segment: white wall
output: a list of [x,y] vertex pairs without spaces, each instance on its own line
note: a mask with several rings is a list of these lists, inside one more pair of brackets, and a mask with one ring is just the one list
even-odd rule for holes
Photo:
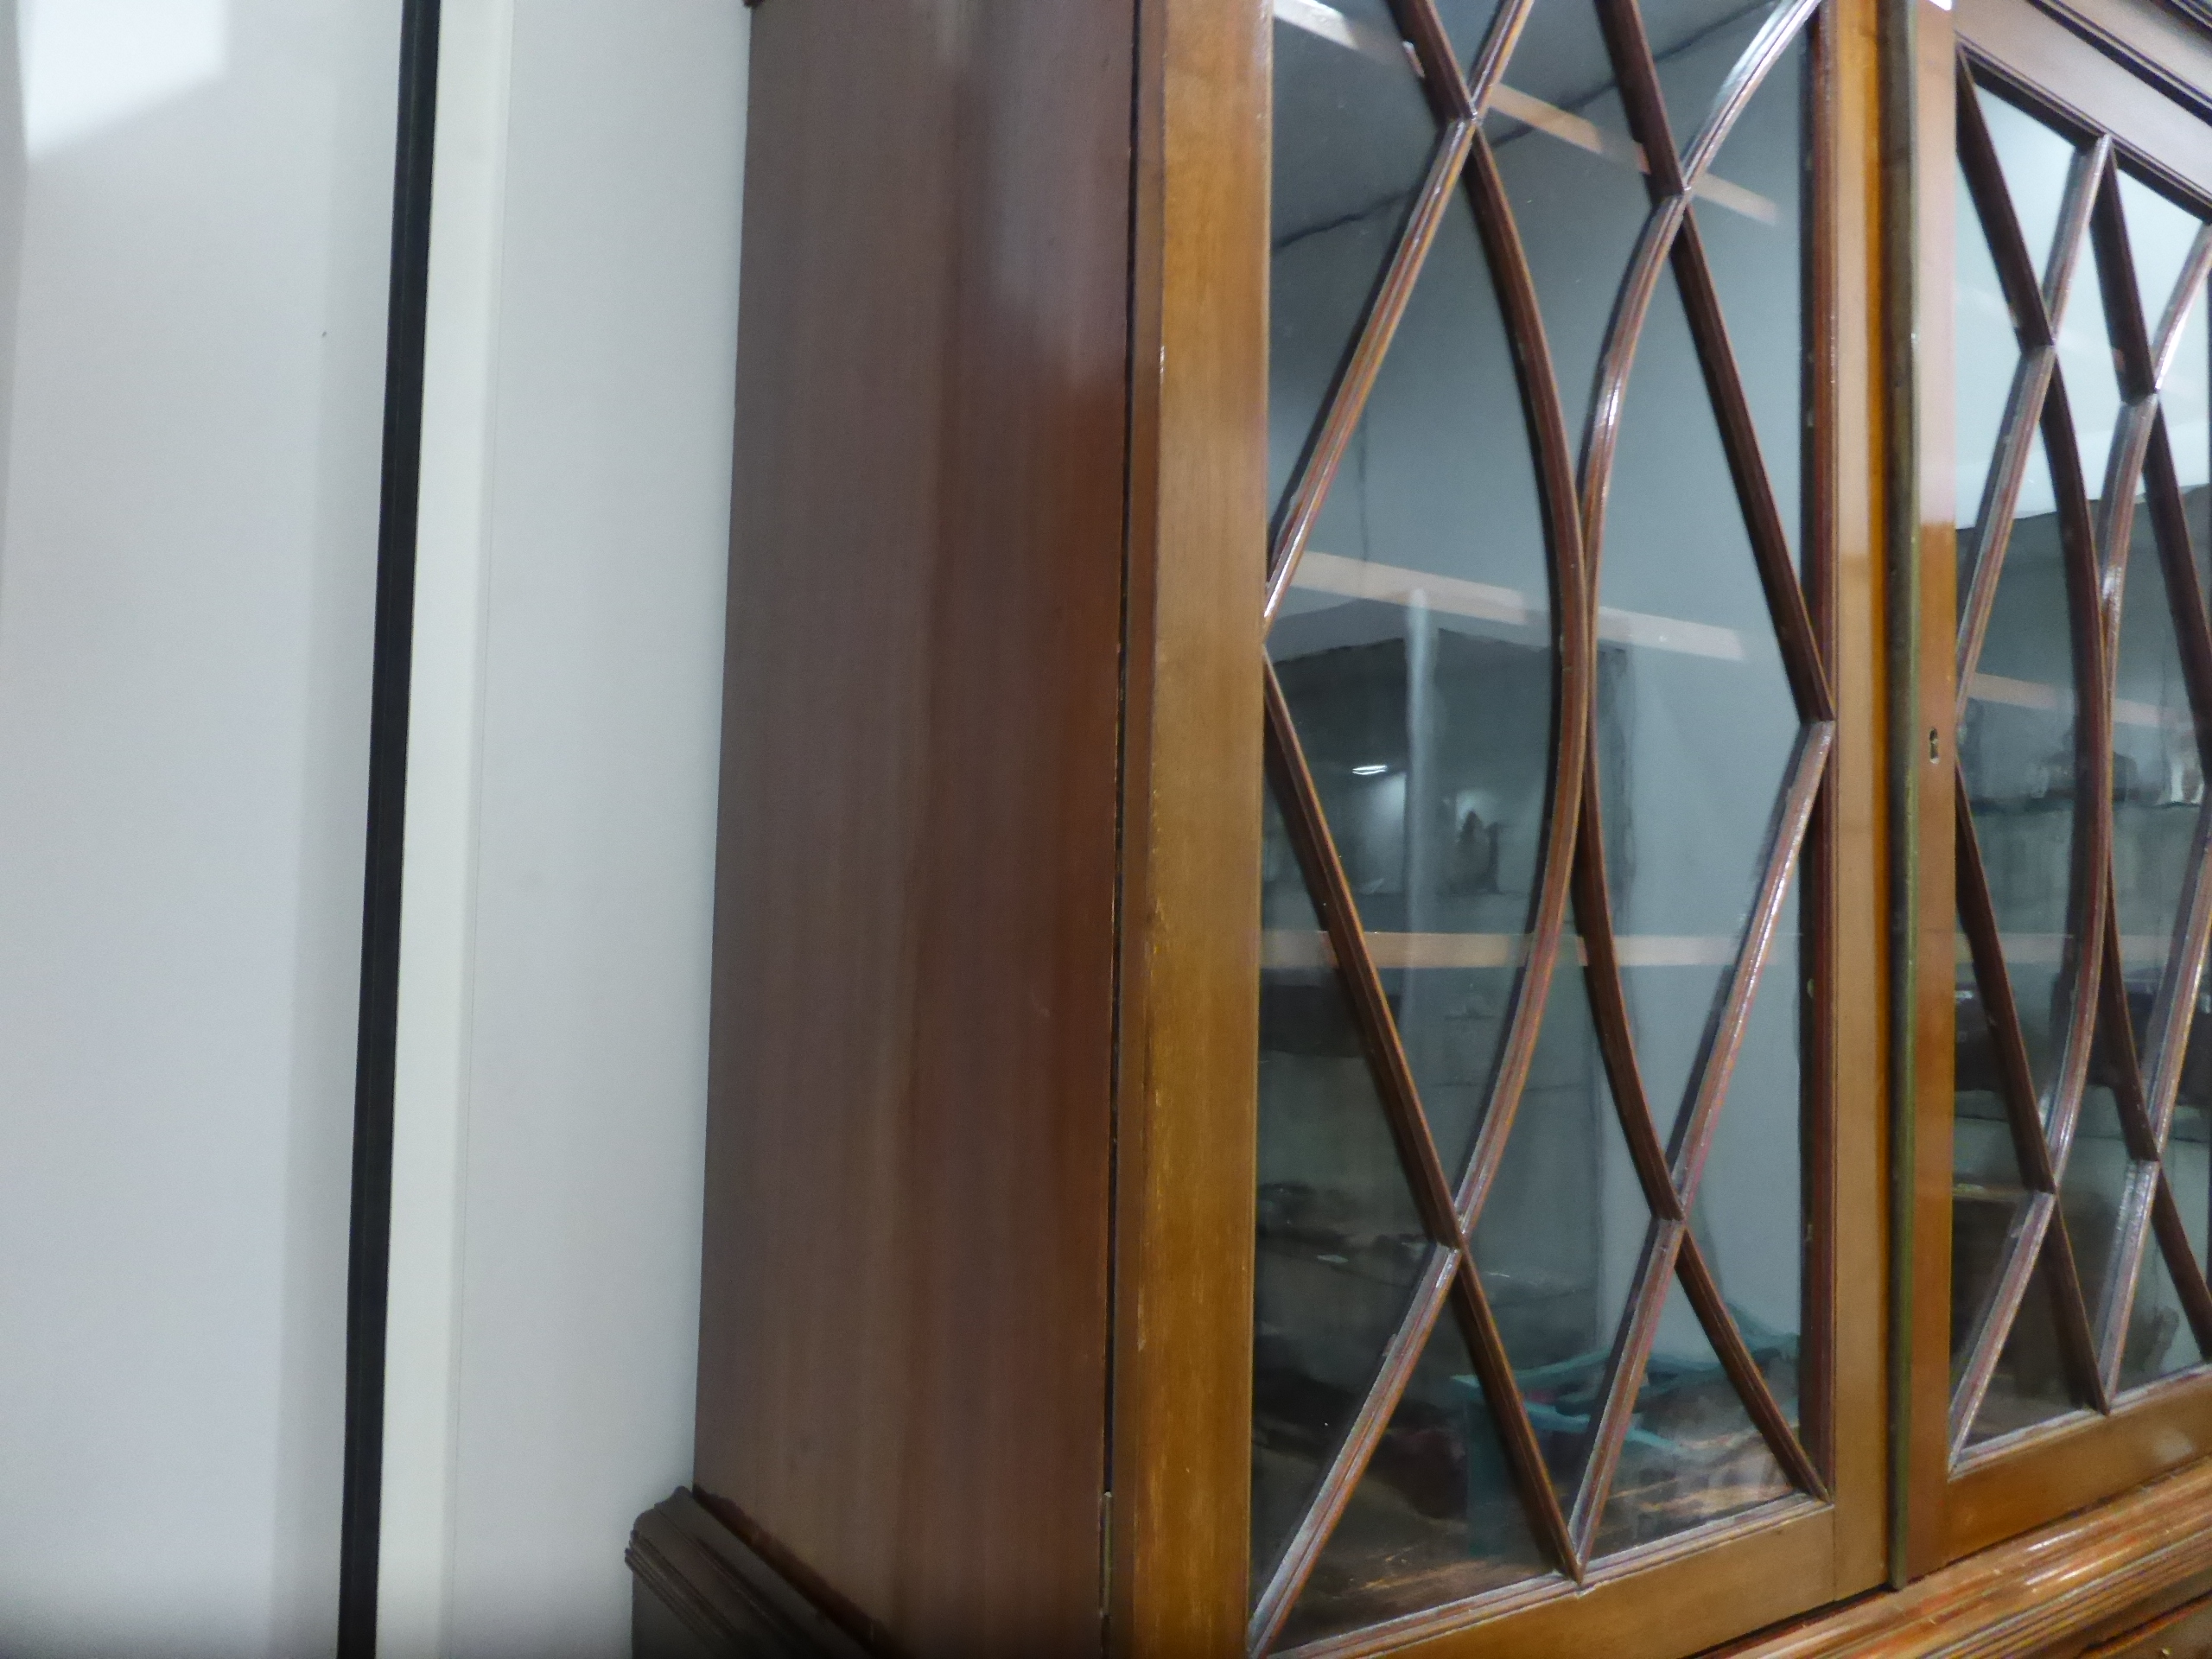
[[448,0],[439,194],[434,234],[430,391],[405,944],[383,1647],[391,1656],[610,1656],[627,1652],[628,1584],[621,1552],[633,1516],[689,1478],[691,1460],[709,935],[734,355],[746,16],[728,0]]
[[[0,7],[0,454],[6,489],[0,600],[0,1654],[289,1658],[330,1651],[334,1623],[349,1148],[398,0],[36,0],[19,119],[11,0]],[[406,929],[385,1611],[389,1653],[613,1655],[626,1651],[628,1525],[690,1473],[707,991],[746,34],[734,0],[447,0]]]
[[21,23],[29,141],[0,79],[0,339],[11,341],[0,620],[0,1650],[10,1655],[292,1656],[327,1649],[334,1622],[347,1189],[398,0],[43,0],[0,22],[11,57]]

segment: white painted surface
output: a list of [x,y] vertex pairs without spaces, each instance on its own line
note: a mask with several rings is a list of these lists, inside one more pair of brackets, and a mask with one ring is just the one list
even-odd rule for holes
[[416,751],[412,764],[397,1219],[387,1501],[396,1529],[385,1563],[384,1650],[395,1659],[626,1654],[629,1587],[621,1550],[633,1516],[689,1477],[691,1456],[709,931],[734,369],[746,20],[725,0],[452,0],[442,109],[471,133],[467,156],[441,173],[429,410],[447,454],[426,481]]
[[394,1140],[395,1224],[391,1241],[378,1643],[384,1654],[433,1656],[443,1652],[451,1541],[461,1155],[467,1081],[481,689],[495,364],[513,8],[511,0],[455,0],[442,11],[411,696],[419,711],[410,738]]
[[0,547],[0,1650],[10,1656],[296,1656],[328,1651],[334,1624],[347,1191],[398,0],[43,0],[1,14],[0,339],[11,340],[4,547]]

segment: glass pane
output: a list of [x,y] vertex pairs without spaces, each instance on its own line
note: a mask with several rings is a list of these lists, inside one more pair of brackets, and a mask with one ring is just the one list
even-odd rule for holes
[[2110,331],[2108,305],[2117,304],[2122,315],[2136,302],[2133,295],[2116,290],[2107,295],[2094,259],[2084,254],[2069,298],[2057,321],[2058,374],[2068,400],[2086,493],[2094,505],[2105,496],[2123,395],[2114,337]]
[[1473,1237],[1474,1256],[1563,1506],[1571,1504],[1580,1475],[1610,1350],[1623,1318],[1650,1221],[1599,1052],[1585,982],[1571,938],[1553,977],[1541,1039],[1520,1110]]
[[[2212,550],[2212,537],[2208,537],[2208,482],[2212,482],[2212,331],[2206,295],[2202,284],[2190,295],[2179,338],[2160,388],[2162,416],[2178,480],[2183,487],[2201,585],[2206,585],[2208,550]],[[2128,219],[2128,230],[2151,327],[2158,330],[2201,224],[2196,218],[2129,176],[2123,175],[2121,186]]]
[[1792,1484],[1751,1419],[1679,1283],[1670,1283],[1659,1331],[1595,1544],[1598,1554],[1607,1554],[1677,1534],[1788,1495]]
[[1434,122],[1385,0],[1304,0],[1275,7],[1270,331],[1270,500],[1281,499],[1423,179],[1437,139]]
[[2120,176],[2120,189],[2146,326],[2154,336],[2186,264],[2202,223],[2195,215],[2124,172]]
[[2183,493],[2184,509],[2201,592],[2212,592],[2212,305],[2201,288],[2195,295],[2160,391],[2161,418],[2177,479]]
[[[2046,1109],[2065,1029],[2076,785],[2072,656],[2058,518],[2049,496],[2035,500],[2026,492],[2005,552],[1985,644],[1971,684],[1959,741],[1960,758],[2031,1071]],[[2031,465],[2031,486],[2048,474]]]
[[[1715,99],[1777,6],[1777,0],[1756,0],[1747,8],[1736,0],[1647,0],[1640,8],[1658,69],[1669,124],[1678,149],[1687,155],[1713,116]],[[1788,75],[1792,60],[1786,59],[1770,72],[1770,78]]]
[[1443,1158],[1456,1173],[1470,1155],[1508,1027],[1540,878],[1549,790],[1554,670],[1546,544],[1509,346],[1470,210],[1462,197],[1448,212],[1268,643],[1345,863]]
[[2029,253],[2047,282],[2075,148],[2069,140],[1983,86],[1978,88],[1980,106],[1993,143],[2018,225]]
[[1374,1379],[1385,1346],[1404,1315],[1429,1253],[1355,1027],[1280,817],[1269,802],[1264,840],[1254,1410],[1254,1563],[1263,1573],[1297,1522]]
[[2121,1358],[2120,1388],[2132,1389],[2199,1363],[2202,1356],[2185,1316],[2173,1276],[2153,1232],[2148,1244]]
[[2117,1242],[2120,1217],[2133,1168],[2120,1124],[2113,1090],[2093,1077],[2084,1090],[2080,1116],[2061,1180],[2061,1204],[2092,1325],[2101,1328],[2107,1317],[2108,1274]]
[[[1955,1125],[1954,1208],[1951,1268],[1951,1380],[1957,1385],[2009,1255],[2009,1246],[2027,1201],[2011,1132],[1993,1084],[1988,1090],[1961,1090]],[[1967,1015],[1961,1007],[1962,1072]]]
[[2212,1102],[2207,1098],[2207,1084],[2212,1082],[2212,1033],[2206,1032],[2206,1001],[2212,1001],[2212,996],[2201,996],[2162,1163],[2180,1211],[2190,1252],[2200,1273],[2207,1268],[2208,1211],[2212,1211]]
[[1679,298],[1670,280],[1660,283],[1628,390],[1602,553],[1598,753],[1613,918],[1627,964],[1647,959],[1665,971],[1631,975],[1626,988],[1645,1084],[1662,1128],[1671,1126],[1683,1102],[1703,1025],[1740,939],[1760,878],[1771,816],[1799,733],[1799,721],[1745,530]]
[[1436,0],[1436,9],[1457,57],[1463,65],[1471,66],[1484,48],[1498,11],[1498,0]]
[[1951,1380],[1955,1386],[1970,1357],[1970,1350],[2006,1261],[2010,1239],[2028,1198],[2004,1096],[1997,1046],[1964,935],[1955,938],[1957,985],[1955,1014],[1956,1052],[1954,1133],[1954,1205],[1951,1265]]
[[[1515,363],[1473,218],[1454,199],[1317,518],[1309,549],[1268,644],[1441,1155],[1459,1168],[1477,1147],[1528,955],[1556,739],[1551,575]],[[1638,353],[1613,480],[1598,628],[1605,821],[1630,1019],[1651,1069],[1662,1135],[1676,1116],[1758,886],[1769,820],[1801,727],[1681,304],[1669,275]],[[1262,1262],[1255,1554],[1262,1578],[1305,1510],[1428,1258],[1308,901],[1272,819],[1263,1040]],[[1581,950],[1570,937],[1547,993],[1529,1077],[1470,1246],[1558,1496],[1571,1501],[1650,1221],[1593,1033]],[[1272,464],[1281,499],[1433,150],[1434,128],[1385,6],[1279,0]],[[1546,2],[1529,16],[1484,118],[1535,284],[1569,431],[1584,435],[1599,354],[1649,201],[1592,6]],[[1281,1643],[1305,1643],[1544,1572],[1455,1323],[1444,1317]],[[1718,1124],[1707,1185],[1692,1220],[1732,1311],[1786,1410],[1795,1412],[1803,1284],[1802,977],[1795,893]],[[1751,103],[1695,207],[1783,520],[1800,544],[1806,359],[1802,336],[1804,52],[1794,48]],[[1656,1536],[1788,1488],[1739,1440],[1745,1418],[1695,1327],[1670,1314],[1654,1384],[1640,1404],[1630,1533]],[[1662,3],[1652,10],[1666,90],[1688,143],[1767,10]],[[1497,0],[1439,0],[1455,54],[1471,60],[1498,16]],[[1363,1274],[1363,1251],[1381,1249],[1389,1270]],[[1377,110],[1351,108],[1353,76]]]
[[2139,500],[2125,572],[2113,712],[2114,774],[2113,781],[2114,878],[2123,970],[2132,1024],[2146,1078],[2157,1059],[2146,1048],[2149,1022],[2172,950],[2185,894],[2203,787],[2198,751],[2170,600],[2147,505]]
[[2208,368],[2212,365],[2212,342],[2208,342],[2208,316],[2212,316],[2212,306],[2200,289],[2186,315],[2177,346],[2161,386],[2161,409],[2178,480],[2193,505],[2190,518],[2200,560],[2204,548],[2203,489],[2212,474],[2212,435],[2208,433],[2208,403],[2212,401],[2212,388],[2208,388]]
[[[1793,548],[1802,545],[1801,461],[1805,419],[1802,241],[1806,79],[1805,47],[1801,39],[1783,54],[1742,112],[1707,176],[1694,210],[1777,505]],[[1764,20],[1756,10],[1745,20],[1754,26]]]
[[1513,1483],[1504,1451],[1464,1339],[1447,1309],[1432,1333],[1416,1370],[1287,1624],[1278,1646],[1287,1648],[1533,1577],[1547,1570]]
[[1569,435],[1580,442],[1586,424],[1599,354],[1621,280],[1650,207],[1592,5],[1571,3],[1535,6],[1484,123],[1535,280]]
[[[2019,341],[1986,235],[1969,193],[1963,168],[1955,172],[1957,258],[1955,330],[1958,491],[1955,505],[1959,525],[1959,603],[1965,606],[1986,486],[2000,437],[2005,412],[2019,364]],[[2047,474],[2041,486],[2048,492]]]
[[2048,1245],[2037,1264],[1981,1408],[1968,1433],[1971,1446],[2067,1414],[2076,1408],[2065,1373],[2047,1273]]
[[1787,1417],[1798,1420],[1799,1345],[1804,1302],[1802,1184],[1789,1175],[1802,1167],[1802,1010],[1805,984],[1800,972],[1796,885],[1793,882],[1775,943],[1754,1001],[1691,1217],[1692,1228],[1732,1313]]

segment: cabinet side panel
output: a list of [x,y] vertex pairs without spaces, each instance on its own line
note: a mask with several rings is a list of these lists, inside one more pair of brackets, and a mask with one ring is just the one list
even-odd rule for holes
[[697,1479],[913,1655],[1071,1654],[1098,1645],[1105,1426],[1131,106],[1132,0],[769,0],[755,12],[717,913]]

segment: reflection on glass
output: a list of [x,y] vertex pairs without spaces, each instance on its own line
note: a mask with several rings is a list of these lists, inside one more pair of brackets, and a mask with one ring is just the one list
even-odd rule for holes
[[1968,1445],[1974,1446],[2065,1414],[2076,1408],[2067,1378],[2050,1283],[2048,1262],[2051,1250],[2059,1247],[2054,1236],[2040,1255],[1983,1402],[1968,1434]]
[[2180,279],[2202,225],[2197,217],[2124,171],[2120,175],[2120,198],[2127,226],[2129,245],[2148,329],[2154,338]]
[[1592,5],[1570,3],[1534,7],[1484,124],[1535,276],[1568,432],[1579,439],[1586,423],[1600,351],[1623,273],[1651,207]]
[[1672,1284],[1597,1540],[1597,1554],[1611,1554],[1677,1534],[1790,1494],[1791,1483],[1746,1411],[1679,1283]]
[[1364,1397],[1430,1255],[1358,1038],[1279,816],[1269,803],[1264,843],[1255,1356],[1253,1554],[1256,1575],[1273,1565]]
[[1436,10],[1456,55],[1462,65],[1471,67],[1487,41],[1489,32],[1498,12],[1498,0],[1436,0]]
[[[1804,408],[1802,284],[1789,275],[1802,262],[1802,207],[1805,161],[1804,120],[1808,54],[1802,37],[1784,52],[1738,117],[1711,171],[1714,182],[1694,209],[1745,386],[1777,506],[1795,548],[1803,544],[1799,504]],[[1766,19],[1764,7],[1755,9],[1723,33],[1745,38]],[[1678,124],[1677,136],[1686,144],[1690,139]]]
[[[1979,1338],[2021,1230],[2051,1200],[2026,1192],[1991,1023],[1994,991],[2009,988],[2058,1175],[2057,1207],[2028,1289],[1968,1439],[1975,1446],[2076,1409],[2051,1287],[2069,1263],[2098,1331],[2124,1318],[2120,1380],[2128,1388],[2197,1362],[2193,1339],[2177,1335],[2181,1304],[2154,1241],[2132,1306],[2115,1302],[2131,1273],[2122,1217],[2139,1214],[2158,1166],[2135,1160],[2122,1127],[2120,1090],[2134,1089],[2120,1051],[2132,1036],[2145,1087],[2171,1073],[2179,1096],[2165,1165],[2183,1199],[2190,1249],[2201,1253],[2207,1199],[2205,1063],[2194,1033],[2181,1060],[2154,1052],[2154,1015],[2171,982],[2205,804],[2202,764],[2147,479],[2118,472],[2122,402],[2113,318],[2139,311],[2155,341],[2201,227],[2196,217],[2124,172],[2118,185],[2140,295],[2081,252],[2058,327],[2058,381],[2070,416],[2093,522],[2107,526],[2101,496],[2120,488],[2132,498],[2126,546],[2100,546],[2106,603],[2119,607],[2112,679],[2113,762],[2109,777],[2090,777],[2075,719],[2075,632],[2096,623],[2069,589],[2051,460],[2037,432],[2007,535],[1985,499],[2020,356],[1980,214],[1961,184],[1957,283],[1960,607],[1994,598],[1966,690],[1957,748],[1974,836],[1997,924],[2005,987],[1982,983],[1959,940],[1952,1326],[1955,1384]],[[2080,164],[2073,141],[1984,87],[1976,91],[2013,212],[2048,295],[2063,274],[2051,261],[2068,190]],[[2112,807],[2111,882],[2126,1025],[2101,1024],[2079,1101],[2059,1098],[2065,1046],[2088,958],[2102,944],[2077,935],[2091,873],[2075,868],[2078,829],[2101,795]],[[2208,362],[2202,296],[2187,296],[2177,353],[2161,386],[2162,410],[2200,570],[2206,553]]]
[[[1980,523],[1986,505],[1984,498],[2020,355],[2018,335],[1962,168],[1955,171],[1957,256],[1955,329],[1957,483],[1955,510],[1960,526],[1958,603],[1967,605],[1974,563],[1974,526]],[[2039,511],[2050,510],[2048,472],[2030,488],[2041,490]]]
[[1448,1308],[1433,1331],[1416,1369],[1278,1644],[1289,1647],[1508,1585],[1547,1569],[1516,1494],[1503,1445],[1464,1339]]
[[1541,874],[1549,786],[1554,671],[1546,546],[1508,346],[1471,216],[1463,199],[1447,213],[1268,644],[1389,992],[1441,1154],[1455,1177],[1471,1154],[1509,1025]]
[[1281,499],[1427,168],[1437,129],[1385,0],[1331,0],[1331,3],[1277,7],[1274,27],[1270,366],[1270,501]]
[[2201,289],[2194,295],[2160,391],[2161,423],[2169,442],[2175,471],[2184,493],[2185,510],[2201,590],[2212,590],[2212,582],[2208,582],[2208,551],[2211,551],[2212,491],[2206,486],[2212,479],[2212,304]]
[[[1268,645],[1440,1155],[1456,1178],[1478,1147],[1516,1011],[1543,1005],[1530,1065],[1471,1246],[1557,1497],[1572,1504],[1652,1220],[1593,1031],[1583,949],[1570,937],[1548,987],[1524,982],[1547,834],[1557,710],[1549,561],[1515,359],[1469,203],[1452,200],[1325,499]],[[1603,806],[1624,992],[1663,1139],[1675,1124],[1761,877],[1768,828],[1801,727],[1699,359],[1670,270],[1636,354],[1611,491],[1596,638]],[[1269,820],[1266,958],[1254,1564],[1264,1582],[1399,1327],[1427,1250],[1281,826]],[[1385,9],[1279,0],[1272,459],[1279,496],[1315,423],[1434,139]],[[1484,118],[1533,276],[1570,433],[1584,433],[1599,357],[1650,200],[1592,7],[1544,4],[1533,10]],[[1542,1571],[1459,1328],[1442,1319],[1282,1638],[1307,1642]],[[1796,1413],[1804,1281],[1802,1019],[1805,980],[1794,889],[1725,1100],[1692,1229],[1784,1412]],[[1804,51],[1793,47],[1750,105],[1694,204],[1782,518],[1802,543]],[[1787,1489],[1695,1323],[1669,1312],[1606,1527],[1608,1549],[1665,1536]],[[1667,0],[1650,11],[1665,93],[1686,143],[1772,3],[1704,10]],[[1453,52],[1471,60],[1497,16],[1497,0],[1440,0]]]
[[2160,391],[2161,422],[2177,480],[2184,493],[2184,510],[2201,592],[2212,592],[2212,304],[2201,287],[2193,293]]
[[2197,560],[2200,586],[2206,584],[2212,537],[2208,535],[2207,484],[2212,484],[2212,321],[2207,321],[2212,307],[2201,283],[2185,296],[2176,291],[2202,225],[2196,217],[2130,175],[2120,175],[2120,189],[2147,321],[2154,342],[2173,305],[2182,306],[2182,326],[2159,391],[2161,416],[2177,477],[2184,493],[2192,545]]
[[1621,934],[1658,941],[1653,969],[1630,978],[1630,1011],[1646,1084],[1663,1131],[1672,1127],[1688,1096],[1697,1046],[1745,925],[1761,876],[1772,814],[1801,727],[1716,424],[1703,397],[1687,394],[1700,374],[1686,317],[1671,281],[1662,281],[1654,297],[1625,402],[1602,555],[1600,603],[1618,613],[1663,613],[1686,623],[1682,649],[1602,650],[1599,683],[1598,759],[1614,924]]
[[[1995,600],[1958,739],[1960,760],[2032,1076],[2046,1113],[2066,1028],[2075,942],[2071,936],[2073,855],[2077,791],[2073,661],[2058,517],[2050,509],[2030,513],[2024,498],[1998,575]],[[2031,479],[2046,475],[2037,463],[2030,467]]]
[[2212,1098],[2207,1097],[2208,1084],[2212,1084],[2212,1033],[2202,1029],[2211,996],[2201,993],[2196,1025],[2186,1046],[2182,1082],[2162,1162],[2177,1204],[2193,1262],[2201,1274],[2211,1264],[2207,1256],[2208,1211],[2212,1211]]
[[2149,1051],[2150,1021],[2176,942],[2203,794],[2203,779],[2171,607],[2147,505],[2139,501],[2126,564],[2115,679],[2113,783],[2114,889],[2120,927],[2122,970],[2134,1039],[2147,1078],[2158,1058]]
[[[1711,0],[1648,0],[1640,9],[1657,64],[1669,124],[1679,150],[1687,155],[1713,118],[1718,95],[1760,31],[1779,8],[1778,0],[1756,0],[1716,6]],[[1774,134],[1794,146],[1798,122],[1791,121],[1787,133]],[[1773,79],[1789,76],[1789,60],[1770,72]],[[1737,184],[1751,183],[1725,168],[1715,168]],[[1793,106],[1797,95],[1792,88],[1787,97]]]
[[2122,1353],[2120,1380],[2123,1390],[2136,1388],[2197,1364],[2202,1357],[2184,1313],[2174,1278],[2154,1234],[2149,1242]]
[[[1995,149],[2022,237],[2040,275],[2048,279],[2075,149],[2069,140],[1991,91],[1977,86],[1979,105]],[[2095,304],[2093,289],[2082,295],[2090,305]]]
[[1622,1322],[1649,1222],[1601,1061],[1582,970],[1571,938],[1554,975],[1540,1044],[1519,1113],[1474,1238],[1474,1255],[1563,1508],[1571,1504],[1581,1472],[1611,1344]]
[[2102,289],[2095,261],[2086,257],[2082,259],[2070,295],[2058,319],[2057,342],[2059,372],[2071,419],[2085,492],[2093,505],[2101,501],[2109,488],[2108,469],[2114,461],[2114,441],[2123,396],[2113,339],[2109,330],[2107,304],[2117,305],[2123,312],[2135,302],[2132,295]]
[[1701,1185],[1692,1210],[1691,1225],[1736,1324],[1757,1357],[1784,1415],[1797,1421],[1800,1383],[1798,1370],[1804,1287],[1802,1187],[1791,1175],[1802,1168],[1802,1063],[1801,1022],[1806,982],[1801,971],[1796,884],[1793,882],[1745,1029],[1743,1043],[1720,1109]]
[[2118,1240],[2120,1214],[2133,1169],[2113,1090],[2093,1076],[2084,1090],[2080,1114],[2061,1179],[2061,1205],[2093,1330],[2102,1328],[2107,1316],[2107,1280]]
[[2024,1212],[2026,1197],[2010,1128],[1999,1097],[1993,1055],[1978,1006],[1962,998],[1958,1009],[1960,1090],[1954,1126],[1954,1208],[1951,1249],[1951,1381],[1955,1388],[1967,1363],[2005,1263],[2013,1229]]

